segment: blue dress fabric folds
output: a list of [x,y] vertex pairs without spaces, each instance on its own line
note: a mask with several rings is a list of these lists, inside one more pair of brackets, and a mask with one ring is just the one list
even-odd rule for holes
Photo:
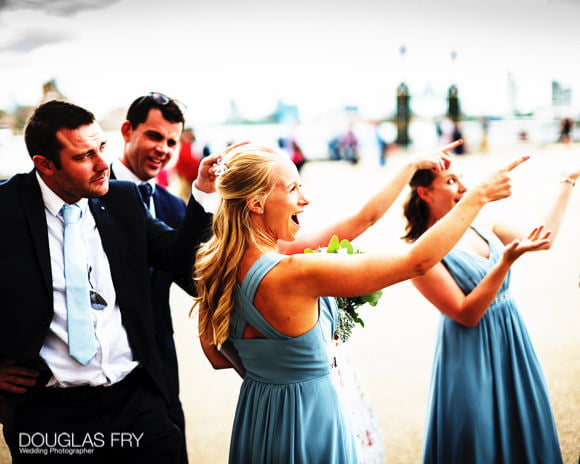
[[[319,299],[319,320],[312,329],[298,337],[290,337],[279,333],[265,320],[253,304],[254,295],[263,277],[286,256],[268,252],[257,260],[248,272],[243,282],[237,289],[237,296],[230,327],[230,338],[238,351],[246,372],[241,388],[232,431],[229,462],[233,463],[336,464],[353,464],[357,462],[353,435],[344,417],[334,384],[329,353],[337,317],[337,308],[333,299],[325,298]],[[247,324],[251,325],[267,338],[243,339],[242,335]]]
[[[508,274],[498,294],[476,327],[468,328],[445,316],[441,318],[433,368],[424,455],[424,464],[493,464],[505,463],[547,464],[562,463],[560,447],[543,374],[526,329],[510,292]],[[459,249],[453,249],[442,261],[464,293],[468,294],[473,290],[501,257],[504,247],[498,237],[483,227],[473,228],[488,243],[490,251],[487,259]]]

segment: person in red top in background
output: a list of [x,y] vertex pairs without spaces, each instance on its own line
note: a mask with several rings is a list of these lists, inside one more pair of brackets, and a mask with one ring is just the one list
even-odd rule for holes
[[169,174],[167,169],[162,169],[159,173],[156,178],[156,183],[161,186],[167,189],[168,188],[170,183]]
[[196,179],[199,165],[201,160],[201,155],[194,150],[195,135],[191,128],[186,128],[182,133],[180,140],[181,145],[177,161],[174,167],[174,172],[179,183],[178,195],[182,198],[188,198],[191,194],[191,184]]

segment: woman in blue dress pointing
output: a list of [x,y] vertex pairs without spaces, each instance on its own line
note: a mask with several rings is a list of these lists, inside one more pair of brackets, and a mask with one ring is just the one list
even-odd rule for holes
[[[549,248],[558,231],[567,204],[580,170],[563,178],[557,198],[542,227],[535,228],[528,234],[504,224],[497,224],[489,228],[477,223],[471,226],[447,256],[425,274],[412,279],[412,283],[442,314],[435,353],[424,452],[424,464],[514,464],[554,464],[562,462],[557,433],[541,368],[509,287],[511,264],[524,253]],[[406,240],[413,243],[429,230],[467,194],[460,175],[453,167],[438,172],[418,170],[410,181],[411,190],[404,207],[407,224]]]

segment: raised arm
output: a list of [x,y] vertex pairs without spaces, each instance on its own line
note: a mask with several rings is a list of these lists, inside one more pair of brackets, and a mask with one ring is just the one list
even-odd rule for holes
[[425,274],[411,279],[414,286],[436,307],[444,314],[459,323],[471,328],[477,325],[495,298],[512,264],[524,253],[544,248],[549,241],[550,232],[544,232],[543,226],[535,229],[523,240],[515,240],[505,247],[502,256],[491,270],[469,294],[465,295],[443,264],[439,263]]
[[461,201],[440,220],[426,231],[411,247],[412,262],[418,262],[418,275],[422,274],[439,262],[453,247],[465,232],[482,208],[486,203],[508,197],[511,193],[511,185],[510,172],[530,157],[523,156],[509,164],[492,175],[466,194]]
[[364,232],[384,215],[394,203],[401,192],[405,188],[416,171],[420,169],[432,169],[436,171],[447,169],[452,161],[446,154],[464,141],[458,140],[441,148],[439,153],[414,156],[379,190],[354,214],[340,219],[335,223],[318,230],[301,232],[293,242],[287,242],[279,241],[278,246],[280,252],[286,254],[302,253],[306,247],[314,249],[320,246],[325,246],[333,235],[337,235],[341,239],[353,240]]
[[[580,174],[580,169],[576,169],[565,173],[561,179],[559,187],[556,194],[545,215],[541,222],[547,230],[551,231],[550,239],[543,249],[549,249],[554,242],[559,231],[570,199],[576,183]],[[505,244],[523,236],[520,227],[503,223],[494,224],[493,231],[501,240]]]

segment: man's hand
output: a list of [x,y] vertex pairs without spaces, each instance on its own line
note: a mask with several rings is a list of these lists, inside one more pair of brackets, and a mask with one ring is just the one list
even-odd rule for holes
[[22,394],[26,392],[28,388],[36,386],[40,372],[36,370],[17,366],[14,361],[4,361],[0,363],[0,390],[12,393]]
[[213,193],[216,191],[215,182],[218,176],[219,169],[217,169],[224,157],[230,151],[242,145],[250,143],[247,140],[230,146],[223,152],[214,153],[202,159],[198,171],[198,176],[195,182],[195,187],[199,190],[205,193]]

